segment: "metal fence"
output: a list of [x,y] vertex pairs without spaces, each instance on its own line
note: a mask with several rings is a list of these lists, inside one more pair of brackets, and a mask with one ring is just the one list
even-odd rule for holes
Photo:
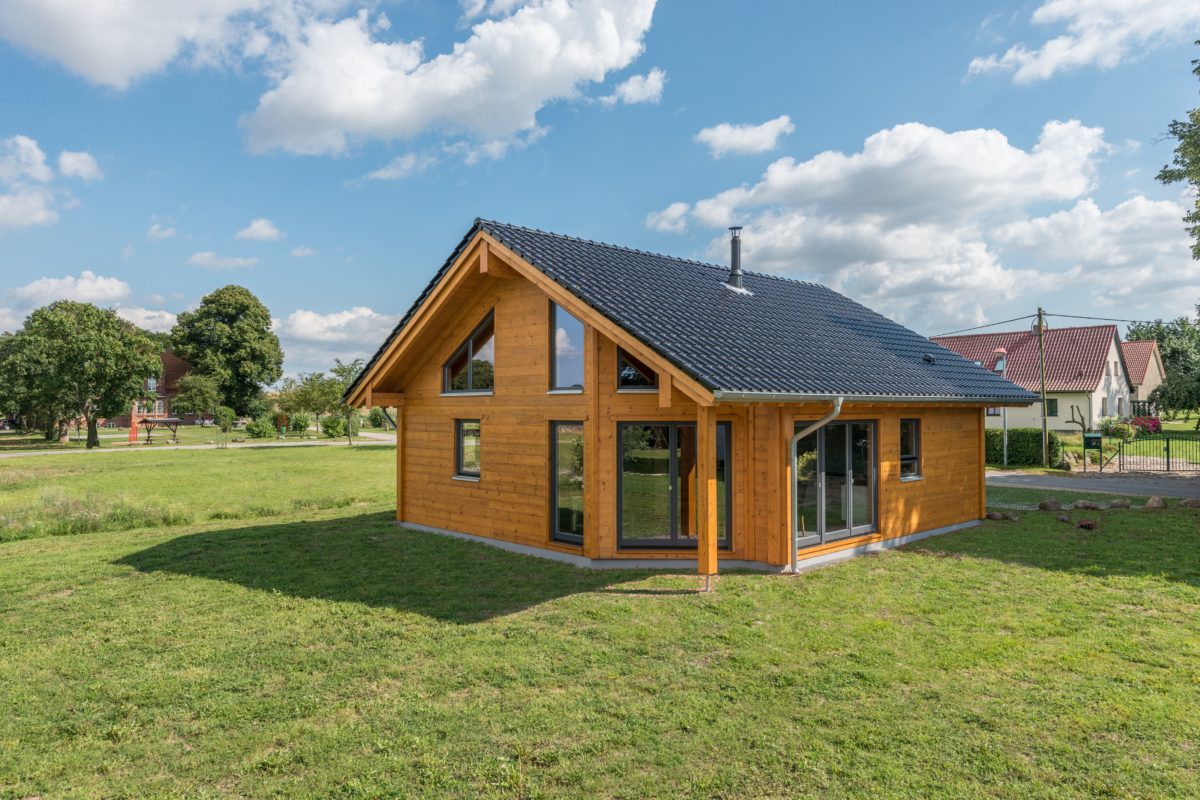
[[1116,457],[1118,471],[1179,471],[1200,470],[1200,437],[1161,434],[1161,435],[1140,435],[1131,441],[1121,443]]

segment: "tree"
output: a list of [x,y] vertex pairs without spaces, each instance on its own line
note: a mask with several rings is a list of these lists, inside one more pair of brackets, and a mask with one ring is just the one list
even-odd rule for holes
[[180,378],[178,382],[178,390],[172,402],[173,410],[200,415],[210,413],[221,404],[221,398],[217,382],[210,376],[201,374],[191,373]]
[[196,311],[180,313],[171,334],[172,347],[177,354],[191,363],[195,373],[212,377],[225,401],[241,414],[248,413],[253,400],[261,395],[262,387],[279,380],[282,370],[283,355],[278,339],[272,331],[269,311],[251,292],[240,286],[228,285],[204,297]]
[[[1186,182],[1195,190],[1200,191],[1200,108],[1189,110],[1186,120],[1173,120],[1168,127],[1168,135],[1176,141],[1172,164],[1164,166],[1157,177],[1160,182],[1167,184]],[[1194,191],[1193,208],[1183,219],[1193,239],[1192,253],[1194,259],[1200,260],[1200,195]],[[1192,61],[1194,75],[1200,78],[1200,59]]]
[[1170,321],[1156,320],[1152,322],[1130,324],[1126,337],[1127,341],[1152,340],[1157,342],[1166,374],[1164,384],[1151,394],[1150,399],[1160,411],[1173,417],[1181,411],[1188,412],[1200,406],[1200,324],[1183,317]]
[[23,379],[31,408],[42,408],[48,419],[56,416],[60,424],[65,420],[83,417],[88,427],[87,448],[99,447],[98,420],[126,412],[134,401],[144,397],[147,378],[160,377],[161,365],[158,347],[135,326],[119,317],[111,310],[103,310],[91,304],[60,301],[32,312],[17,335],[18,371],[26,370]]

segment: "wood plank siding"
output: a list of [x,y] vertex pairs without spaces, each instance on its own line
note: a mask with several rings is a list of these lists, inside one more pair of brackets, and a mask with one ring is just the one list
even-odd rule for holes
[[[600,325],[592,311],[575,302],[571,308],[584,322],[584,391],[577,393],[551,392],[551,295],[508,260],[501,248],[493,245],[486,254],[475,252],[473,266],[448,276],[433,314],[419,319],[410,336],[369,376],[362,402],[379,395],[401,400],[397,452],[397,520],[599,559],[697,559],[696,550],[618,549],[618,423],[626,422],[730,423],[732,468],[731,545],[718,558],[787,565],[791,520],[790,440],[797,423],[817,419],[829,412],[828,404],[721,404],[705,409],[693,399],[704,394],[665,370],[658,390],[639,392],[617,391],[617,351],[609,322]],[[982,407],[950,404],[847,404],[840,419],[876,421],[878,460],[878,532],[800,551],[803,558],[977,519],[983,514]],[[584,541],[581,546],[554,542],[551,537],[551,422],[582,421],[584,434]],[[489,312],[494,314],[495,387],[490,395],[443,394],[442,367]],[[455,478],[455,422],[476,419],[481,425],[481,473],[477,482]],[[921,419],[922,478],[901,482],[899,473],[900,419]],[[704,501],[715,497],[714,489],[706,493],[697,512],[711,518]],[[708,479],[712,464],[701,464],[698,472]],[[711,441],[711,427],[700,440]]]

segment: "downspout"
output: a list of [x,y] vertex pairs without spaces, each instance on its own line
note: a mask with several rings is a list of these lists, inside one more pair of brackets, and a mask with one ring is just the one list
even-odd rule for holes
[[[791,468],[790,472],[794,473],[796,461],[798,454],[798,444],[800,440],[822,428],[835,419],[840,415],[845,396],[836,396],[833,402],[833,407],[830,413],[794,434],[791,440],[790,452],[791,456]],[[796,517],[795,478],[793,473],[792,480],[793,486],[789,488],[789,495],[792,499],[788,516],[791,526],[790,537],[789,574],[796,574],[798,570],[798,542],[797,535],[798,521]]]

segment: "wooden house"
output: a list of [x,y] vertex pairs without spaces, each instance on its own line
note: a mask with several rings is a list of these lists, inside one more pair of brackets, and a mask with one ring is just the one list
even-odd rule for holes
[[985,512],[984,455],[985,407],[1033,403],[1034,395],[823,286],[740,270],[740,238],[734,229],[730,268],[711,265],[478,219],[346,393],[351,405],[398,408],[397,519],[407,527],[460,536],[587,566],[674,566],[712,575],[720,565],[786,571],[976,524]]

